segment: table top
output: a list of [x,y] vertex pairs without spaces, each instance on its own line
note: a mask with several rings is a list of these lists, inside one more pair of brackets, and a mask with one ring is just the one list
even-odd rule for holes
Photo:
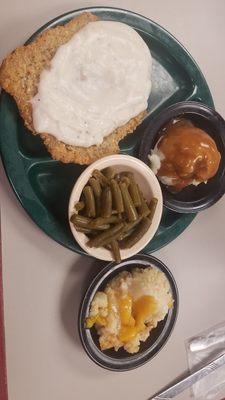
[[[180,306],[178,319],[172,335],[167,344],[153,360],[139,369],[124,373],[117,373],[103,370],[90,361],[81,347],[77,330],[76,319],[82,295],[88,282],[102,264],[87,257],[81,257],[57,244],[43,233],[29,218],[16,199],[11,189],[1,166],[0,175],[0,187],[3,257],[3,280],[6,350],[9,400],[69,400],[76,399],[120,400],[126,396],[130,400],[141,399],[145,400],[183,373],[187,368],[185,343],[188,338],[222,321],[224,317],[222,311],[225,300],[225,269],[224,265],[225,253],[224,241],[225,235],[225,197],[210,209],[197,216],[189,228],[173,242],[154,254],[170,268],[177,282],[180,295]],[[225,54],[223,50],[223,42],[225,35],[225,0],[191,0],[187,1],[141,0],[105,0],[97,5],[115,6],[132,10],[148,17],[165,27],[188,49],[199,65],[206,78],[213,96],[217,110],[225,117],[224,88]],[[86,6],[96,5],[94,1],[51,0],[47,2],[7,0],[0,14],[0,36],[2,40],[0,50],[0,60],[7,53],[23,42],[38,28],[50,19],[67,11]],[[181,394],[178,399],[190,399],[190,392]]]

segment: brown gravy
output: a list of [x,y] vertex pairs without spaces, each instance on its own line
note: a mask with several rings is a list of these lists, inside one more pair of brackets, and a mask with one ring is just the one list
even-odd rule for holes
[[161,162],[161,166],[157,174],[158,177],[168,177],[173,179],[173,184],[169,187],[174,191],[179,191],[190,184],[195,180],[203,183],[215,175],[219,167],[221,156],[213,139],[204,131],[193,125],[192,122],[186,119],[181,119],[169,123],[164,129],[162,137],[157,146],[159,150],[163,153],[165,157]]

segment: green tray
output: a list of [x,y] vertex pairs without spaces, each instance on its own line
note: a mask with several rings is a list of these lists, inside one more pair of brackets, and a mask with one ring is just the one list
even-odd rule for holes
[[[3,91],[1,95],[0,116],[0,138],[2,158],[6,173],[13,189],[22,205],[33,220],[43,231],[60,244],[80,254],[86,254],[78,245],[71,234],[67,218],[67,210],[70,193],[75,182],[85,167],[73,164],[65,164],[51,159],[40,139],[28,133],[19,115],[17,107],[13,99]],[[102,7],[91,7],[70,12],[54,19],[39,29],[26,43],[29,43],[39,34],[46,29],[65,23],[72,18],[87,10],[97,15],[102,19],[120,21],[128,24],[137,30],[150,48],[153,58],[153,71],[152,78],[153,86],[149,101],[148,114],[144,122],[134,133],[120,142],[121,153],[128,154],[135,156],[141,134],[149,120],[155,116],[163,108],[179,101],[188,100],[201,101],[213,107],[213,101],[207,84],[198,66],[183,46],[169,33],[154,22],[140,15],[121,9]],[[194,220],[195,214],[180,214],[164,209],[160,226],[155,236],[143,251],[147,253],[155,251],[172,241]]]

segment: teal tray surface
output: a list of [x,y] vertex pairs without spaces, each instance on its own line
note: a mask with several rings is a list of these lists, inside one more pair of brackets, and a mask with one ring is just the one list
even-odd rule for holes
[[[78,245],[71,234],[67,218],[67,212],[69,197],[73,186],[85,167],[74,164],[63,164],[52,159],[39,138],[27,132],[14,101],[10,95],[2,91],[0,107],[0,139],[2,159],[6,173],[14,191],[22,205],[33,220],[46,234],[59,243],[77,253],[86,254]],[[102,7],[91,7],[70,12],[57,18],[43,26],[30,38],[26,44],[30,43],[38,34],[47,29],[66,22],[85,11],[92,12],[104,20],[116,20],[130,25],[139,33],[150,48],[153,59],[152,84],[153,85],[149,100],[147,117],[134,133],[120,142],[121,153],[135,156],[140,138],[149,120],[155,116],[164,108],[179,101],[190,100],[199,101],[213,107],[213,101],[205,79],[197,65],[185,48],[169,33],[163,28],[154,22],[142,16],[126,10]],[[191,222],[196,214],[179,214],[164,208],[160,226],[154,237],[144,250],[145,253],[150,253],[164,246],[176,238]]]

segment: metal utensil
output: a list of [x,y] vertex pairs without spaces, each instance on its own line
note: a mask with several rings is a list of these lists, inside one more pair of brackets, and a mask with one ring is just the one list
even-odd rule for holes
[[218,334],[216,335],[213,333],[207,337],[201,336],[197,337],[191,341],[190,346],[190,351],[192,351],[192,352],[204,350],[211,346],[217,345],[223,343],[225,343],[225,337],[224,333],[219,335]]
[[225,364],[225,353],[224,353],[203,367],[200,368],[193,373],[182,379],[175,384],[171,386],[167,389],[161,392],[160,392],[153,397],[147,400],[168,400],[173,398],[182,392],[186,389],[190,387],[195,383],[215,370]]

